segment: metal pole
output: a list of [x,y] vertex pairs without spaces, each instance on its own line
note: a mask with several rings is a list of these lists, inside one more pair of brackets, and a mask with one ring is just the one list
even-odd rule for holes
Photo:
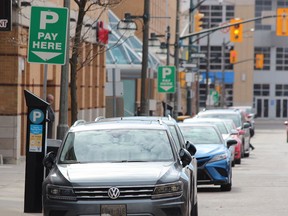
[[149,30],[150,10],[150,0],[145,0],[144,3],[143,28],[143,38],[142,57],[142,61],[141,80],[141,96],[140,113],[142,116],[147,115],[149,115],[149,108],[147,103],[148,101],[146,95],[146,82],[147,78],[148,60],[148,48]]
[[175,119],[177,119],[179,110],[179,106],[181,102],[181,97],[178,96],[181,96],[181,91],[179,77],[179,71],[178,73],[179,67],[179,42],[180,36],[179,32],[180,26],[179,28],[180,22],[180,15],[179,17],[180,9],[180,0],[177,0],[176,13],[176,17],[175,36],[175,42],[174,47],[175,45],[174,52],[174,63],[176,70],[176,92],[174,95],[174,104],[173,115]]
[[116,117],[116,89],[115,76],[116,78],[115,73],[116,71],[114,67],[112,70],[112,75],[113,91],[113,117]]
[[[205,95],[206,103],[210,101],[208,101],[209,89],[209,80],[210,64],[210,33],[207,37],[207,55],[206,62],[207,60],[206,65],[206,93]],[[207,25],[210,25],[210,22],[208,22],[209,24]],[[207,103],[206,106],[207,108]]]
[[46,64],[44,64],[44,76],[43,91],[43,100],[46,100],[47,92],[47,75],[48,65]]
[[63,139],[65,135],[68,130],[68,91],[69,83],[68,85],[69,75],[69,51],[70,41],[69,43],[70,35],[70,0],[64,0],[64,7],[68,8],[68,19],[67,32],[66,53],[66,61],[65,65],[62,65],[61,70],[60,98],[59,119],[59,123],[57,127],[57,139]]
[[[170,35],[171,37],[170,32],[170,27],[171,26],[167,25],[166,36],[166,47],[167,51],[166,58],[166,65],[169,66],[170,64]],[[165,109],[166,113],[164,113],[164,117],[165,116],[169,113],[167,112],[168,106],[168,101],[169,103],[171,96],[170,98],[171,94],[166,94],[165,99]]]
[[221,63],[222,73],[222,80],[221,85],[222,83],[221,88],[222,86],[221,91],[221,106],[224,107],[225,105],[225,46],[226,48],[225,38],[223,38],[222,49],[222,55],[221,53],[222,57]]
[[[188,86],[187,84],[186,102],[187,105],[186,106],[187,114],[191,116],[192,116],[192,85],[193,85],[191,81],[191,86]],[[193,16],[192,14],[194,9],[193,0],[190,0],[189,17],[189,33],[192,33],[193,31]],[[188,63],[192,63],[192,58],[191,58],[193,42],[193,37],[189,37],[188,54]],[[190,71],[191,73],[193,72],[191,71]]]

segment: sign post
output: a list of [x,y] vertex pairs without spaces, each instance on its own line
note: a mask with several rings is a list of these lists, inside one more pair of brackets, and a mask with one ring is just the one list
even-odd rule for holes
[[67,36],[68,14],[68,8],[47,7],[43,7],[31,6],[31,13],[29,35],[28,60],[29,63],[52,64],[58,64],[63,65],[66,61],[66,44]]
[[176,89],[176,70],[175,66],[159,66],[158,69],[158,92],[161,93],[175,93]]

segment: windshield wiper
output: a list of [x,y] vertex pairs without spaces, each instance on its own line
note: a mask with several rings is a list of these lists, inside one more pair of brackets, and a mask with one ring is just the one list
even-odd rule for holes
[[150,161],[138,160],[123,160],[119,161],[110,161],[113,163],[120,163],[123,162],[121,163],[128,162],[148,162]]

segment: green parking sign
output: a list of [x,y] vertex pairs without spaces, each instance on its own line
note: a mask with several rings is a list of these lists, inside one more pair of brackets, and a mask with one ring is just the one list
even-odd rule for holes
[[159,66],[158,69],[158,92],[161,93],[175,93],[176,87],[176,71],[175,66]]
[[68,23],[68,8],[50,7],[42,7],[32,6],[31,9],[30,25],[29,34],[28,58],[28,62],[32,63],[53,64],[65,64],[66,56],[67,27]]

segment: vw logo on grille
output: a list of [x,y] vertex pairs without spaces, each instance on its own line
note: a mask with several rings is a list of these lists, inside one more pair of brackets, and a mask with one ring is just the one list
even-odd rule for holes
[[112,199],[117,199],[120,195],[120,190],[118,188],[114,187],[113,187],[109,189],[108,192],[108,196]]

